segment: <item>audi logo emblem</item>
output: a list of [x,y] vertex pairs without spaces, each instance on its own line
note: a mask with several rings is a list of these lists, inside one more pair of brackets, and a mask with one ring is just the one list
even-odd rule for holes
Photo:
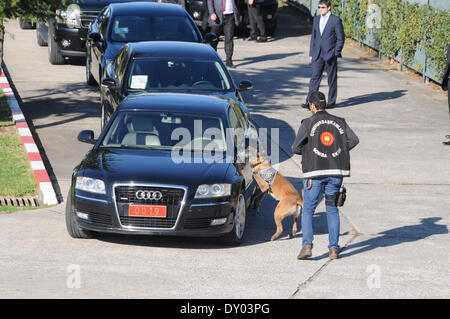
[[138,190],[136,193],[136,197],[137,199],[146,200],[161,200],[162,198],[162,193],[158,191],[150,191]]

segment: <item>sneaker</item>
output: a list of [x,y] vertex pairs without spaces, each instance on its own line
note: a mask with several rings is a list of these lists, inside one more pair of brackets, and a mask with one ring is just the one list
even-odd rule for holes
[[307,245],[303,246],[298,256],[297,255],[297,259],[301,260],[305,260],[310,257],[312,256],[312,244],[305,244]]
[[339,257],[339,252],[338,248],[334,248],[334,247],[329,250],[329,259],[331,260],[338,259]]

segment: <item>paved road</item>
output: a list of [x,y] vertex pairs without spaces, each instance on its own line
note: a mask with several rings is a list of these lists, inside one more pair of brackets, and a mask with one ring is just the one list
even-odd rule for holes
[[[314,218],[315,240],[312,260],[296,261],[301,241],[301,232],[294,240],[287,239],[292,220],[284,221],[285,231],[279,241],[265,242],[275,230],[272,212],[277,202],[268,197],[263,201],[263,210],[259,216],[249,216],[246,242],[237,248],[220,247],[208,239],[100,235],[96,240],[74,240],[67,235],[64,222],[65,197],[69,188],[71,171],[90,147],[75,140],[79,130],[94,128],[98,134],[100,110],[98,89],[85,86],[83,62],[74,62],[61,66],[51,66],[47,60],[47,50],[36,45],[34,31],[19,30],[17,21],[6,25],[5,62],[26,117],[35,129],[62,204],[46,209],[0,215],[0,298],[76,298],[83,297],[118,298],[450,298],[450,275],[449,266],[450,148],[441,145],[444,135],[450,133],[446,96],[402,73],[388,70],[358,48],[347,45],[339,67],[338,107],[331,112],[345,118],[360,137],[361,143],[352,153],[352,177],[345,181],[349,193],[347,202],[341,211],[341,246],[345,246],[341,259],[329,262],[327,258],[327,232],[325,206],[321,204]],[[295,11],[283,9],[279,21],[280,27],[273,41],[263,44],[248,43],[239,38],[235,43],[235,68],[232,72],[236,82],[247,77],[255,86],[244,97],[257,123],[262,127],[279,129],[281,162],[278,169],[301,189],[300,157],[292,155],[290,148],[302,119],[310,115],[298,105],[304,101],[311,69],[308,64],[309,25]],[[218,52],[224,56],[222,42]]]

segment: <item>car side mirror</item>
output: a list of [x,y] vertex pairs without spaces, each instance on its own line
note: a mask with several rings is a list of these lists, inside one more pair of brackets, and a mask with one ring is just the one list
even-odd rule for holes
[[117,86],[117,84],[115,80],[110,78],[104,78],[102,81],[102,85],[106,86],[110,88],[116,88]]
[[85,143],[94,144],[98,141],[94,139],[94,132],[91,130],[84,130],[79,133],[78,138],[79,141]]
[[88,39],[91,40],[98,42],[103,42],[103,40],[101,36],[98,32],[93,32],[88,34]]
[[209,44],[210,43],[216,38],[216,34],[214,33],[206,33],[205,35],[204,42]]
[[244,80],[239,83],[239,91],[244,91],[248,90],[252,88],[252,84],[251,82],[247,80]]

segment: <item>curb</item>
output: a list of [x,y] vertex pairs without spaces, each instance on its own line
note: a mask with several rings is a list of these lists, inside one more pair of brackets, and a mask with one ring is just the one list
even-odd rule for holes
[[0,88],[2,88],[8,102],[12,114],[13,120],[18,131],[23,145],[27,153],[32,170],[38,185],[39,199],[43,205],[52,205],[59,204],[52,184],[40,154],[27,123],[16,98],[11,88],[8,80],[4,72],[1,72],[0,79]]

